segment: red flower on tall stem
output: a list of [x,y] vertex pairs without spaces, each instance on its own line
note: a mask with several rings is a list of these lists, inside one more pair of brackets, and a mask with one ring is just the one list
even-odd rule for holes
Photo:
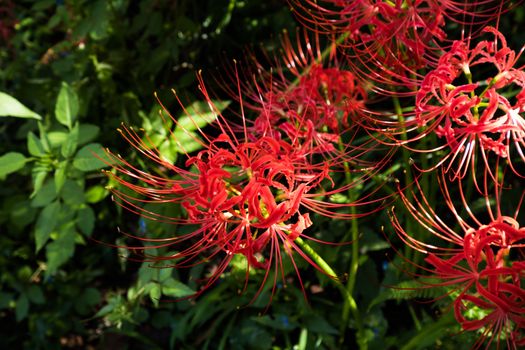
[[[256,295],[261,292],[273,268],[273,296],[279,275],[284,279],[282,256],[288,255],[303,288],[298,268],[293,257],[296,253],[320,271],[325,272],[315,261],[304,252],[299,243],[304,239],[326,243],[303,232],[312,225],[309,214],[313,212],[325,216],[341,219],[355,219],[363,214],[349,212],[346,208],[368,204],[375,201],[366,198],[350,203],[337,203],[324,200],[335,194],[347,191],[360,183],[345,184],[335,189],[330,172],[330,165],[326,162],[311,165],[306,157],[297,157],[295,146],[282,139],[263,135],[254,140],[248,137],[246,129],[241,132],[232,128],[210,99],[205,87],[199,75],[201,89],[212,111],[218,114],[215,126],[220,134],[211,138],[200,129],[202,150],[195,155],[187,154],[187,160],[182,168],[165,160],[160,152],[147,138],[143,139],[134,129],[124,127],[121,132],[125,139],[141,154],[164,172],[158,175],[139,169],[121,157],[108,152],[114,171],[106,173],[125,189],[112,188],[113,196],[121,206],[148,219],[193,228],[190,233],[164,238],[146,238],[126,233],[129,237],[150,243],[146,246],[137,245],[126,248],[144,250],[155,248],[174,248],[178,250],[163,257],[151,257],[151,261],[166,261],[170,266],[184,268],[207,262],[216,262],[216,269],[202,286],[197,295],[216,282],[228,268],[234,256],[241,255],[245,257],[247,266],[246,279],[247,284],[250,269],[265,269],[263,281]],[[169,204],[178,207],[181,213],[181,217],[167,217],[142,208],[145,203]]]
[[[458,183],[458,199],[448,187],[445,176],[442,172],[440,178],[441,191],[448,210],[444,213],[437,213],[425,196],[418,182],[416,182],[417,194],[409,197],[400,191],[400,196],[409,213],[414,217],[431,236],[425,241],[413,237],[410,232],[406,232],[392,210],[391,219],[394,227],[400,238],[409,246],[427,255],[425,260],[427,266],[418,266],[424,273],[418,276],[423,288],[446,287],[448,291],[446,296],[454,298],[453,306],[456,319],[465,331],[477,331],[481,335],[473,348],[479,348],[485,343],[506,343],[509,350],[525,344],[525,287],[524,283],[525,265],[524,256],[519,253],[525,246],[525,227],[518,222],[518,215],[525,196],[525,191],[521,190],[518,204],[512,216],[507,216],[502,213],[503,202],[501,200],[503,188],[498,182],[492,183],[491,178],[486,175],[483,188],[484,213],[477,213],[471,206],[472,201],[464,192],[461,182]],[[456,225],[445,218],[451,215],[455,219]],[[457,198],[462,205],[457,205]]]
[[[371,116],[365,122],[370,133],[377,133],[385,144],[402,145],[411,151],[428,154],[432,164],[426,168],[417,165],[421,171],[432,171],[442,166],[452,179],[463,179],[469,171],[475,178],[476,172],[486,172],[494,176],[494,167],[498,159],[505,159],[514,173],[520,176],[524,175],[523,164],[525,160],[525,119],[523,115],[525,108],[525,73],[522,67],[514,67],[522,51],[517,53],[509,48],[503,35],[491,27],[486,27],[483,32],[493,36],[493,40],[482,40],[472,48],[469,40],[455,41],[449,50],[441,56],[435,69],[426,74],[415,99],[415,111],[404,114],[404,119]],[[437,145],[428,146],[424,141],[430,134],[435,134],[439,140]]]

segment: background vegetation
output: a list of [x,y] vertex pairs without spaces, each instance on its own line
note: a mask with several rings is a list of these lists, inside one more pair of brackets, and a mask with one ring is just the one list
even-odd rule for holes
[[[147,130],[175,162],[178,148],[165,135],[154,91],[173,113],[183,115],[170,90],[175,87],[189,106],[198,98],[195,71],[202,69],[211,76],[217,66],[222,70],[233,58],[242,59],[247,47],[260,45],[270,52],[279,45],[279,35],[284,28],[293,34],[297,24],[287,5],[280,1],[190,0],[65,0],[1,0],[0,5],[0,92],[1,123],[0,128],[0,297],[0,349],[51,349],[66,348],[133,349],[332,349],[355,346],[353,324],[341,325],[341,297],[325,276],[303,265],[309,300],[305,300],[292,271],[286,287],[279,285],[270,308],[266,309],[270,295],[267,290],[253,303],[249,303],[258,285],[250,286],[246,294],[237,293],[245,278],[242,268],[232,268],[219,284],[194,301],[169,302],[194,292],[195,282],[206,267],[200,265],[186,272],[159,268],[129,259],[129,252],[109,246],[122,244],[119,230],[157,235],[170,233],[171,228],[122,211],[109,197],[107,177],[99,171],[105,165],[92,155],[102,146],[117,150],[131,160],[137,156],[115,130],[122,123]],[[460,330],[450,313],[414,299],[442,295],[442,291],[391,290],[385,287],[406,279],[380,228],[389,221],[385,212],[361,224],[360,260],[355,293],[365,323],[370,349],[400,348],[417,349],[441,347],[451,349],[465,343],[474,344],[475,334],[458,334]],[[317,250],[344,278],[351,256],[349,247],[318,246]],[[316,222],[315,229],[329,233],[332,241],[343,239],[346,223],[326,220]],[[521,27],[523,10],[511,15],[509,33]],[[517,33],[512,41],[521,42]]]

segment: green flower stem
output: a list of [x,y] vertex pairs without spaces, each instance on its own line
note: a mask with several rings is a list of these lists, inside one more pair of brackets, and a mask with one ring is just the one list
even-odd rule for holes
[[356,328],[357,328],[357,339],[360,350],[365,350],[368,348],[365,336],[363,324],[357,305],[351,293],[349,293],[346,287],[341,282],[337,275],[328,263],[307,243],[300,237],[296,237],[295,242],[326,274],[327,274],[341,293],[345,301],[345,304],[349,305],[350,310],[354,316]]
[[[350,312],[351,310],[356,320],[361,318],[359,311],[356,305],[352,305],[351,302],[355,302],[353,298],[353,293],[355,285],[357,272],[359,265],[359,228],[357,219],[353,219],[351,222],[351,229],[350,227],[352,246],[352,250],[350,266],[348,276],[348,280],[345,288],[346,294],[351,298],[346,298],[342,311],[342,320],[340,327],[341,343],[343,342],[346,329],[349,321]],[[344,161],[345,179],[348,184],[352,182],[349,164]],[[350,206],[350,213],[355,216],[356,212],[355,206]],[[351,191],[348,191],[349,201],[353,201],[353,195]],[[340,147],[342,147],[342,143],[340,141]],[[346,241],[347,237],[343,240]]]

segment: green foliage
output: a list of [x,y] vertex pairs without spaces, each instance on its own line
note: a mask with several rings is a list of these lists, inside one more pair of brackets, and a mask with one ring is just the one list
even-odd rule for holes
[[[243,58],[246,46],[260,45],[275,54],[282,29],[295,33],[296,21],[283,1],[201,0],[134,0],[14,0],[14,25],[7,45],[0,45],[0,198],[0,349],[116,348],[123,349],[324,349],[356,348],[355,321],[341,324],[343,300],[330,279],[298,259],[293,263],[285,256],[281,267],[287,278],[277,279],[274,271],[247,270],[246,258],[238,255],[213,287],[195,300],[189,299],[218,266],[199,264],[181,272],[166,263],[151,263],[152,257],[178,253],[163,240],[188,229],[124,211],[117,197],[112,202],[107,188],[119,185],[100,172],[111,164],[104,147],[109,147],[140,163],[141,156],[115,131],[121,123],[133,127],[141,141],[158,150],[168,164],[184,164],[186,154],[201,149],[201,132],[233,104],[231,96],[213,96],[214,107],[202,102],[196,84],[197,71],[223,65],[226,60]],[[370,349],[392,349],[459,348],[466,334],[449,340],[446,335],[460,332],[449,313],[439,319],[428,305],[413,302],[447,296],[447,288],[421,288],[423,281],[407,280],[394,266],[404,263],[386,254],[393,243],[384,238],[380,227],[389,221],[385,213],[361,221],[358,234],[359,256],[354,295],[363,318],[364,334]],[[311,244],[339,274],[338,279],[346,284],[352,253],[350,246]],[[308,233],[320,240],[339,242],[351,240],[350,224],[324,218],[316,221]],[[146,211],[179,218],[182,209],[169,203],[158,205],[147,203]],[[388,171],[380,175],[382,181],[402,171],[404,165],[395,160]],[[349,203],[352,194],[330,195],[332,203]],[[149,243],[127,240],[126,235],[159,239]],[[295,269],[300,269],[308,302],[304,299]],[[410,305],[415,313],[400,312],[391,305]],[[523,8],[516,12],[516,24],[524,20]],[[174,88],[185,107],[183,111],[170,89]],[[169,174],[169,169],[154,169],[154,173]],[[157,249],[143,250],[145,244],[158,245]],[[336,174],[334,181],[340,181],[345,174]],[[166,108],[159,107],[157,97]]]

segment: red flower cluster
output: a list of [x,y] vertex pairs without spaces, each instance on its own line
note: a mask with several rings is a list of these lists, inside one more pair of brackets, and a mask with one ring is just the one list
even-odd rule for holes
[[525,261],[519,251],[525,246],[525,229],[517,221],[519,210],[525,196],[523,191],[518,206],[513,216],[504,216],[501,210],[501,187],[495,186],[495,204],[491,205],[491,197],[488,192],[488,182],[484,184],[485,215],[474,215],[460,182],[458,190],[462,201],[461,206],[469,215],[468,221],[463,218],[459,207],[454,201],[444,175],[440,179],[441,189],[449,211],[455,218],[463,233],[458,233],[451,224],[442,219],[449,213],[436,214],[418,184],[419,197],[410,198],[401,193],[401,198],[412,216],[436,238],[449,244],[443,247],[435,244],[423,242],[412,237],[407,233],[394,215],[391,216],[393,225],[402,240],[411,247],[428,255],[425,261],[430,267],[419,267],[431,274],[420,280],[424,289],[443,285],[452,289],[447,293],[455,299],[453,305],[456,319],[462,326],[464,330],[480,330],[481,335],[474,347],[478,348],[488,340],[488,344],[494,341],[498,343],[505,342],[510,350],[525,344],[525,290],[523,284],[523,277],[525,273]]
[[[155,260],[169,260],[176,267],[188,267],[205,262],[216,262],[215,268],[197,295],[216,282],[238,255],[247,263],[246,284],[251,269],[266,270],[257,296],[268,279],[273,279],[273,296],[279,276],[284,277],[283,256],[288,256],[303,286],[293,254],[297,254],[320,271],[329,272],[308,252],[303,239],[322,242],[306,233],[315,215],[341,219],[354,219],[381,209],[380,200],[372,197],[375,192],[359,197],[364,182],[376,176],[389,162],[398,146],[403,146],[403,162],[410,163],[410,151],[421,152],[430,166],[417,166],[417,170],[430,177],[435,169],[446,208],[435,208],[418,182],[405,172],[405,184],[397,190],[405,209],[432,236],[428,240],[406,231],[404,224],[391,211],[391,223],[404,244],[426,255],[424,266],[411,262],[430,276],[417,276],[424,288],[445,287],[452,298],[456,319],[463,328],[481,333],[476,345],[505,342],[510,349],[525,345],[525,263],[522,250],[525,246],[525,231],[518,216],[525,194],[522,190],[514,215],[503,215],[501,195],[509,186],[503,179],[508,166],[509,172],[522,178],[525,155],[525,72],[516,63],[521,54],[510,49],[502,33],[485,24],[505,11],[508,1],[366,0],[353,1],[327,0],[290,1],[298,8],[298,15],[316,32],[313,42],[305,32],[303,45],[298,34],[297,48],[284,35],[282,56],[269,58],[272,68],[267,69],[250,54],[249,64],[240,69],[236,61],[227,81],[217,79],[241,108],[220,113],[199,75],[200,89],[216,119],[212,133],[188,134],[200,143],[202,151],[188,155],[184,166],[168,163],[151,142],[143,140],[132,128],[124,128],[123,135],[136,149],[164,171],[155,176],[108,152],[114,164],[113,178],[132,191],[112,190],[121,205],[150,219],[189,226],[189,233],[163,239],[134,238],[149,242],[151,248],[176,246],[177,252]],[[142,203],[171,203],[181,210],[180,218],[166,217],[142,209]],[[454,41],[448,39],[444,28],[452,21],[472,30],[469,37]],[[357,271],[359,263],[357,247],[352,255],[352,272]],[[322,51],[319,44],[321,34],[328,34],[329,45]],[[358,332],[363,331],[358,308],[353,306]],[[486,204],[482,210],[472,208],[475,196]],[[474,179],[464,191],[464,178],[470,170]],[[344,294],[351,300],[355,277]],[[354,207],[374,206],[360,214]],[[345,194],[345,201],[333,200],[335,195]],[[357,239],[358,229],[353,226],[352,236]],[[415,185],[417,194],[406,195]],[[491,35],[491,40],[483,40],[482,35]]]
[[[272,269],[275,271],[273,283],[275,288],[278,276],[284,277],[282,254],[288,255],[302,284],[293,255],[294,251],[319,270],[325,272],[302,249],[296,242],[299,238],[323,242],[303,233],[312,224],[310,213],[341,219],[353,219],[366,214],[350,213],[345,208],[376,203],[380,201],[365,198],[351,203],[338,203],[324,200],[336,194],[345,192],[362,183],[362,179],[333,189],[332,169],[349,160],[343,158],[312,160],[315,153],[327,151],[319,149],[324,141],[328,148],[340,142],[335,133],[326,139],[316,128],[327,127],[333,120],[318,120],[327,111],[307,111],[318,105],[319,101],[305,102],[308,107],[301,115],[288,111],[276,120],[261,127],[260,115],[251,125],[238,130],[230,125],[213,104],[201,79],[200,87],[213,112],[219,113],[215,126],[220,133],[214,138],[201,131],[203,149],[195,155],[189,155],[183,168],[167,162],[155,147],[142,139],[133,128],[123,128],[121,132],[128,142],[159,167],[168,170],[164,176],[157,176],[138,169],[119,156],[107,152],[116,173],[107,173],[123,186],[132,190],[132,194],[125,190],[112,189],[114,196],[122,206],[147,218],[179,225],[188,225],[195,229],[190,233],[164,239],[150,239],[127,234],[131,237],[152,243],[146,247],[127,247],[135,249],[143,249],[175,246],[180,251],[160,259],[173,261],[173,267],[188,267],[205,262],[216,261],[217,265],[212,275],[202,287],[198,294],[214,283],[226,270],[235,255],[244,255],[247,263],[247,283],[250,269],[266,269],[259,295]],[[332,84],[328,96],[336,103],[343,99],[344,88],[353,94],[354,86],[343,76],[330,75],[333,71],[314,67],[311,73],[316,77],[315,85],[331,80],[340,82],[338,91]],[[165,217],[142,209],[141,203],[169,203],[181,207],[185,215],[179,218]],[[287,98],[290,110],[298,93],[292,90]],[[316,99],[318,91],[308,91],[312,99]],[[338,128],[337,124],[329,127]]]
[[408,93],[415,93],[420,77],[417,70],[434,65],[443,47],[447,47],[445,27],[446,20],[472,26],[487,23],[501,14],[505,1],[472,1],[404,0],[387,1],[377,0],[336,0],[308,1],[289,0],[296,11],[300,20],[313,30],[331,35],[342,34],[345,39],[341,46],[351,68],[360,78],[374,81],[377,85],[373,88],[380,93],[400,93],[400,88],[408,89]]
[[[479,150],[487,168],[489,155],[493,152],[497,157],[507,158],[512,168],[511,148],[524,159],[522,148],[525,144],[525,120],[519,113],[524,112],[525,82],[525,73],[519,68],[513,67],[519,56],[509,48],[503,35],[490,26],[483,30],[494,35],[495,39],[482,41],[470,49],[467,41],[456,41],[448,52],[441,57],[435,69],[426,75],[416,98],[416,125],[425,129],[424,136],[432,131],[445,140],[449,153],[441,159],[438,165],[445,162],[447,171],[454,167],[454,177],[462,178],[468,171],[474,169],[474,161]],[[473,71],[482,65],[485,70],[490,64],[497,70],[493,77],[477,82],[472,81]],[[502,93],[512,91],[519,90],[514,103]],[[461,83],[460,79],[464,75],[467,83]]]

